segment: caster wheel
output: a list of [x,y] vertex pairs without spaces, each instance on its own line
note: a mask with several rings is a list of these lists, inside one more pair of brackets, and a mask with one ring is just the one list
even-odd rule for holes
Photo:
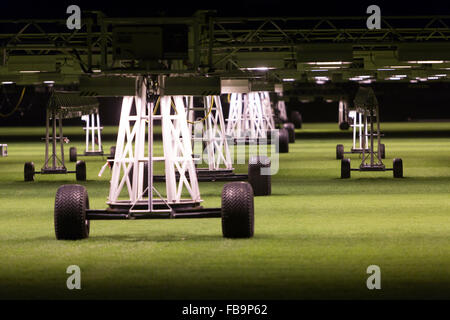
[[85,162],[80,160],[81,161],[77,161],[76,166],[76,180],[79,181],[86,181],[86,164]]
[[69,158],[70,162],[76,162],[77,160],[77,151],[76,147],[71,147],[69,150]]
[[348,122],[343,122],[339,124],[339,129],[342,130],[347,130],[351,127],[350,126]]
[[347,179],[351,177],[351,170],[350,163],[350,159],[342,159],[341,162],[341,178],[343,179]]
[[[252,187],[255,196],[263,196],[271,194],[271,182],[270,167],[271,163],[269,158],[265,156],[254,156],[249,159],[248,174],[248,181]],[[269,168],[265,170],[263,168]],[[263,172],[267,170],[269,172]],[[261,174],[263,173],[269,173],[267,174]]]
[[90,229],[90,223],[86,215],[86,209],[89,209],[89,199],[86,189],[80,185],[62,185],[57,191],[55,200],[54,217],[54,222],[56,239],[61,240],[78,240],[88,238]]
[[24,166],[24,181],[34,181],[35,169],[34,163],[32,162],[26,162]]
[[291,122],[294,124],[295,128],[300,129],[302,128],[302,115],[297,111],[293,111],[291,114]]
[[336,159],[343,159],[344,157],[344,146],[342,144],[338,144],[336,147]]
[[382,159],[385,159],[385,144],[380,144],[380,155]]
[[285,123],[282,127],[288,130],[289,139],[289,143],[295,143],[295,127],[293,123]]
[[279,152],[282,153],[288,153],[289,151],[289,133],[287,129],[283,128],[279,130]]
[[225,185],[222,191],[222,233],[225,238],[249,238],[254,236],[254,203],[253,190],[250,184],[246,182],[233,182]]

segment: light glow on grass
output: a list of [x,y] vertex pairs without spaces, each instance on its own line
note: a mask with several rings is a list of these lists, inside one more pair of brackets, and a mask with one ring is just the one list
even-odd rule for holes
[[[12,141],[15,128],[0,128],[0,135],[12,138],[8,142],[9,157],[0,158],[0,193],[1,197],[0,228],[0,296],[4,299],[22,298],[61,299],[153,299],[264,299],[375,299],[382,298],[415,299],[450,298],[450,250],[448,239],[450,207],[449,197],[450,191],[450,122],[435,123],[382,123],[382,129],[386,136],[386,165],[390,166],[394,157],[403,158],[405,179],[393,179],[391,173],[354,172],[349,180],[339,180],[340,162],[335,159],[335,145],[342,142],[347,150],[351,145],[351,131],[341,132],[336,124],[304,124],[288,154],[280,154],[280,171],[272,180],[272,197],[255,197],[255,238],[236,240],[222,238],[220,219],[109,221],[92,221],[90,238],[82,241],[55,241],[53,219],[54,198],[58,185],[76,183],[74,175],[37,176],[35,182],[23,183],[23,163],[34,160],[37,170],[43,165],[44,145],[40,140],[45,128],[30,128],[27,142]],[[91,208],[105,208],[110,175],[107,171],[101,178],[96,175],[106,159],[91,157],[86,159],[88,181],[80,183],[87,187]],[[224,182],[201,182],[200,189],[205,207],[220,206],[220,193]],[[382,274],[382,291],[375,292],[366,289],[366,267],[372,264],[380,265]],[[66,267],[72,264],[80,265],[82,272],[82,290],[75,292],[66,289]],[[83,151],[83,129],[67,127],[64,132],[72,142],[65,145],[66,153],[72,145]],[[247,173],[247,165],[236,165],[236,173]],[[354,167],[359,162],[359,155],[349,155]],[[105,139],[104,148],[108,150],[114,141]],[[396,138],[400,133],[416,135],[408,138]],[[420,137],[423,132],[437,135],[429,138]],[[156,141],[155,150],[161,153],[161,143]],[[78,140],[70,135],[80,131]],[[74,169],[74,163],[67,163],[68,169]]]

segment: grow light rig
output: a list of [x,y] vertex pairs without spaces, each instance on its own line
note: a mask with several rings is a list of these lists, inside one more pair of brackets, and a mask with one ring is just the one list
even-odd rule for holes
[[[136,79],[136,95],[124,97],[123,101],[110,187],[107,203],[108,209],[90,209],[87,191],[82,185],[65,185],[58,189],[55,202],[55,229],[57,239],[81,239],[89,237],[90,220],[145,219],[168,218],[203,218],[222,217],[222,234],[226,237],[253,237],[254,208],[253,203],[253,190],[249,183],[241,182],[234,182],[225,185],[222,192],[222,208],[202,208],[197,176],[192,155],[191,136],[188,126],[183,95],[170,95],[160,96],[161,115],[153,115],[157,99],[158,80],[139,75]],[[153,149],[153,132],[154,120],[162,120],[163,156],[155,156]],[[154,162],[164,162],[165,172],[165,195],[154,186]],[[147,162],[148,169],[144,178],[145,164]],[[174,112],[170,112],[172,101],[174,106]],[[136,108],[133,112],[133,101]]]
[[368,87],[360,87],[355,97],[354,102],[355,114],[362,114],[362,125],[361,129],[363,133],[361,137],[362,142],[361,155],[362,160],[359,168],[351,168],[350,163],[350,159],[346,158],[341,160],[341,178],[345,179],[350,177],[352,171],[393,171],[394,178],[403,178],[403,168],[402,159],[396,157],[393,161],[393,168],[386,168],[382,161],[381,143],[380,140],[381,136],[380,129],[378,102],[372,88]]

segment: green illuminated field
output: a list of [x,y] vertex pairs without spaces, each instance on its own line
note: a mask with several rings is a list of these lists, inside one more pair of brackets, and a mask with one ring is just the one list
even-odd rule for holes
[[[43,165],[44,144],[39,141],[44,129],[30,129],[27,139],[31,142],[7,141],[8,136],[23,135],[20,128],[4,128],[0,130],[1,143],[8,143],[9,156],[0,160],[0,298],[54,298],[196,299],[246,298],[301,299],[337,298],[344,299],[417,298],[421,299],[450,298],[450,123],[403,123],[382,125],[386,134],[386,164],[391,167],[393,157],[402,157],[405,179],[392,179],[392,172],[374,173],[353,172],[350,180],[340,180],[340,162],[335,159],[335,145],[342,142],[348,150],[351,142],[350,131],[343,137],[334,124],[306,124],[297,134],[297,142],[290,145],[290,153],[280,155],[280,170],[272,179],[272,196],[255,198],[255,238],[243,240],[231,240],[222,238],[220,219],[109,221],[92,221],[90,239],[75,242],[54,240],[53,209],[56,190],[62,184],[76,183],[74,175],[36,176],[34,182],[23,182],[23,163],[34,160],[37,171]],[[91,208],[104,208],[109,185],[109,171],[99,178],[97,174],[104,162],[100,157],[87,158],[88,180],[84,184],[88,190]],[[221,182],[199,184],[206,207],[220,206]],[[67,290],[66,285],[66,267],[75,264],[82,269],[82,290]],[[366,289],[366,268],[370,265],[380,265],[382,290]],[[72,144],[82,151],[82,140],[66,145],[66,153]],[[69,136],[82,128],[68,128],[65,133]],[[352,155],[352,166],[357,166],[358,155]],[[246,172],[246,165],[239,165],[236,172]],[[115,142],[105,141],[105,150]],[[69,162],[69,170],[75,165]]]

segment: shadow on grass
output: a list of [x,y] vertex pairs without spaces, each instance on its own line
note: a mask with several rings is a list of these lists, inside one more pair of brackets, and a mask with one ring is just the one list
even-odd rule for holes
[[[54,234],[50,235],[33,238],[23,239],[19,241],[16,239],[2,240],[6,243],[8,242],[32,243],[36,243],[36,241],[51,242],[70,245],[92,244],[120,242],[154,242],[158,243],[171,242],[189,243],[204,242],[210,242],[221,243],[226,241],[233,242],[262,243],[259,241],[278,241],[287,244],[291,242],[297,243],[298,248],[305,246],[329,246],[330,244],[348,247],[349,243],[353,246],[369,245],[374,244],[382,244],[395,246],[401,243],[410,244],[417,242],[429,241],[433,243],[445,243],[448,238],[446,234],[412,233],[387,233],[379,232],[353,233],[347,234],[343,231],[337,234],[323,234],[319,232],[313,233],[287,233],[281,234],[277,231],[271,233],[255,231],[254,237],[236,239],[224,238],[220,231],[216,234],[187,234],[179,232],[174,232],[170,234],[159,234],[155,235],[143,234],[123,234],[91,235],[89,238],[80,240],[57,240]],[[309,229],[306,225],[305,230]]]
[[[425,129],[412,131],[413,130],[406,130],[390,131],[382,130],[385,135],[390,138],[445,138],[450,137],[450,130],[426,130]],[[319,132],[314,132],[300,131],[295,133],[296,139],[302,140],[303,139],[329,139],[348,138],[352,136],[352,132],[350,131]]]
[[93,236],[87,241],[98,242],[96,241],[119,242],[194,242],[203,241],[208,242],[215,241],[217,242],[224,239],[221,234],[213,235],[195,235],[191,234],[187,235],[179,234],[174,234],[167,235],[149,235],[145,234],[133,235],[117,235],[97,236]]
[[[92,235],[88,239],[78,240],[57,240],[55,236],[45,236],[20,240],[21,243],[35,243],[36,241],[40,241],[49,242],[47,241],[57,242],[60,244],[94,244],[108,242],[108,243],[115,242],[189,242],[212,242],[210,241],[220,242],[228,240],[233,241],[252,241],[253,238],[239,239],[227,239],[223,237],[221,233],[217,233],[217,235],[199,235],[178,233],[174,232],[173,234],[160,234],[156,235],[140,234],[133,234],[127,235],[121,234],[112,235],[114,234],[106,235],[98,235],[100,236]],[[264,238],[269,239],[270,237],[258,235],[259,236],[254,238]],[[5,242],[12,241],[17,242],[17,240],[5,240]]]

